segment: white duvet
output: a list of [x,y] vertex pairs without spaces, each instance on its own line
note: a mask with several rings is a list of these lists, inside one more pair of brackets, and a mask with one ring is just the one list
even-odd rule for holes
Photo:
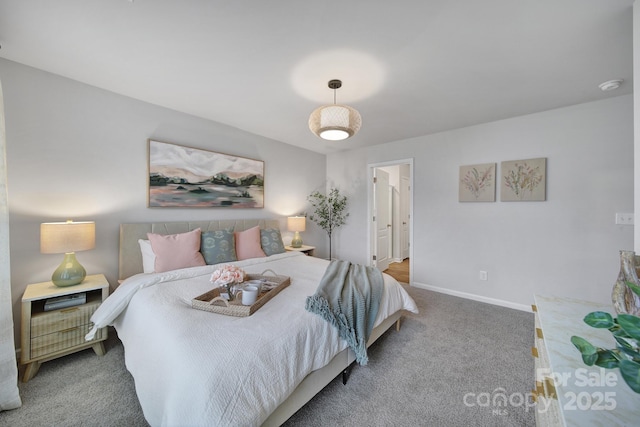
[[[250,317],[234,317],[193,309],[190,300],[215,287],[208,279],[217,266],[198,267],[157,274],[140,274],[125,280],[91,317],[97,328],[113,324],[125,348],[125,363],[135,380],[136,390],[146,419],[153,426],[258,426],[284,401],[310,372],[324,366],[339,352],[346,348],[346,343],[338,337],[338,331],[320,317],[305,310],[305,298],[314,293],[329,261],[291,252],[263,258],[234,262],[248,273],[259,274],[269,269],[280,275],[291,276],[291,284]],[[376,325],[400,308],[417,313],[415,302],[391,276],[385,275],[385,286]]]

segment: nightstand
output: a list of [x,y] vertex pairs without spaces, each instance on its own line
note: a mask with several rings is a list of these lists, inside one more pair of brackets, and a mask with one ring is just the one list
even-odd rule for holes
[[285,250],[288,251],[296,251],[304,253],[309,256],[313,256],[314,254],[315,247],[313,246],[302,245],[300,248],[295,248],[291,246],[285,246]]
[[[105,355],[103,341],[107,339],[107,328],[99,329],[92,341],[85,341],[85,336],[93,325],[90,321],[90,317],[109,294],[109,283],[103,274],[88,275],[81,284],[67,287],[57,287],[51,282],[45,282],[28,285],[22,298],[21,339],[21,363],[27,365],[23,378],[24,383],[28,381],[36,375],[41,363],[91,347],[97,355]],[[86,301],[78,305],[45,311],[45,304],[48,299],[81,294],[86,294]]]

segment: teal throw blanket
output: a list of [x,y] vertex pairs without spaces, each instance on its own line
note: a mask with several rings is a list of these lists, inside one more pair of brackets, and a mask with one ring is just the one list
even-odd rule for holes
[[355,352],[356,360],[360,365],[366,365],[368,361],[366,344],[373,328],[378,311],[383,288],[383,280],[382,273],[376,268],[353,264],[347,261],[332,260],[327,268],[315,294],[306,298],[305,310],[319,315],[339,330],[340,337],[345,340],[350,348]]

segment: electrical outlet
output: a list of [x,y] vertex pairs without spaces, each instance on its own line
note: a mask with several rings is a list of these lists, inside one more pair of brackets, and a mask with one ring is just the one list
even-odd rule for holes
[[487,281],[488,279],[488,275],[487,271],[480,271],[479,274],[479,280],[483,281]]
[[634,225],[634,214],[632,213],[616,213],[615,220],[615,224],[620,225]]

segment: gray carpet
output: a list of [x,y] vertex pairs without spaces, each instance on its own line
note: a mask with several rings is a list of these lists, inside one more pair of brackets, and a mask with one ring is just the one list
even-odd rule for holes
[[[346,386],[337,378],[287,422],[286,426],[534,426],[534,407],[522,401],[533,386],[534,366],[530,351],[533,340],[533,315],[527,313],[413,288],[407,288],[422,312],[418,315],[409,315],[404,318],[400,332],[393,329],[385,333],[369,350],[369,365],[355,367]],[[106,343],[107,353],[103,358],[88,350],[43,364],[38,375],[27,384],[20,383],[20,392],[23,402],[23,408],[0,413],[0,425],[15,426],[146,426],[135,392],[132,378],[124,366],[123,349],[114,332],[110,329],[110,338]],[[506,406],[493,406],[492,397],[499,393],[505,393],[511,403]]]

